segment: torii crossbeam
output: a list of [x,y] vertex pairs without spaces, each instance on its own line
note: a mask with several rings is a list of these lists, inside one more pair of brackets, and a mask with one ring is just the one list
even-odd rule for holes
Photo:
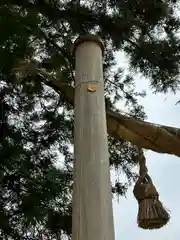
[[[142,148],[151,150],[159,153],[163,153],[172,154],[180,157],[180,129],[178,128],[162,125],[136,119],[132,117],[106,109],[107,123],[107,132],[111,135],[118,139],[122,139]],[[62,82],[55,79],[50,74],[43,70],[39,70],[39,74],[49,81],[44,83],[53,88],[54,90],[63,94],[68,103],[74,106],[74,87]]]
[[[156,124],[136,119],[132,117],[106,109],[107,123],[107,133],[113,136],[117,139],[122,139],[142,148],[151,150],[159,153],[163,153],[172,154],[176,156],[180,157],[180,129],[178,128]],[[31,71],[31,74],[37,74],[41,76],[44,80],[44,84],[52,88],[57,92],[63,94],[67,102],[73,106],[74,106],[74,87],[70,86],[67,82],[63,81],[63,79],[57,79],[45,70],[40,67],[41,64],[34,60],[31,62],[25,62],[19,67],[14,70],[21,72]]]

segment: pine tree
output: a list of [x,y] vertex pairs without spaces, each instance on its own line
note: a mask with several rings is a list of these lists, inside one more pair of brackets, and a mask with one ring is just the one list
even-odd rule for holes
[[[59,1],[38,0],[34,1],[22,0],[1,0],[0,5],[0,25],[1,29],[0,44],[0,144],[0,235],[1,239],[63,239],[63,235],[71,236],[71,203],[73,155],[71,149],[73,142],[73,108],[63,93],[53,89],[46,78],[37,74],[34,70],[34,65],[29,65],[28,70],[23,70],[24,62],[33,61],[38,62],[38,67],[47,71],[49,75],[58,80],[70,85],[74,85],[74,64],[75,60],[71,52],[72,44],[77,36],[90,33],[97,34],[103,39],[105,45],[104,66],[105,94],[107,108],[117,111],[116,106],[117,101],[124,102],[130,114],[137,118],[144,119],[146,116],[142,107],[138,103],[138,97],[143,97],[144,93],[136,92],[133,72],[138,71],[149,79],[152,87],[157,91],[166,92],[170,89],[175,92],[179,86],[179,58],[180,50],[179,39],[176,33],[180,26],[176,11],[179,1],[161,0],[135,0],[88,1]],[[135,146],[123,140],[119,141],[108,135],[111,168],[120,173],[124,173],[128,181],[124,183],[118,178],[112,189],[114,193],[124,195],[128,186],[137,177],[132,168],[136,165],[137,152]],[[115,58],[115,53],[120,50],[127,54],[131,68],[127,74],[123,69],[118,68]],[[60,156],[64,159],[62,167],[56,168],[55,163],[59,160]],[[18,73],[17,69],[22,68]]]

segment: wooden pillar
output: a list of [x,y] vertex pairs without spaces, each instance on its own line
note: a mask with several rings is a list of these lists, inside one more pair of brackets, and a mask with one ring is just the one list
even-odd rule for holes
[[102,63],[103,43],[97,36],[91,35],[89,36],[81,37],[76,40],[74,46],[75,60],[76,58],[75,69],[75,121],[74,132],[75,136],[74,151],[75,158],[74,171],[73,207],[72,240],[114,240],[114,230],[112,204],[112,197],[110,179],[109,158],[108,153],[107,132],[105,108],[103,72]]

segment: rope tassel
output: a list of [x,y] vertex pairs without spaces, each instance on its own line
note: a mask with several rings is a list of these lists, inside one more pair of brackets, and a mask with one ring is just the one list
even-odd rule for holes
[[170,216],[168,212],[163,206],[160,200],[159,199],[159,195],[153,183],[151,178],[148,174],[148,170],[146,166],[146,160],[142,149],[139,149],[139,177],[134,187],[133,193],[138,202],[139,206],[138,216],[137,217],[138,226],[141,228],[146,229],[158,229],[162,227],[167,224],[170,218]]

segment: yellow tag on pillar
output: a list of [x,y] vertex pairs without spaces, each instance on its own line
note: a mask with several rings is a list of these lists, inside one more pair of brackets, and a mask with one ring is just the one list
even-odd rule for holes
[[87,90],[90,92],[96,92],[98,86],[96,85],[98,84],[88,84]]

